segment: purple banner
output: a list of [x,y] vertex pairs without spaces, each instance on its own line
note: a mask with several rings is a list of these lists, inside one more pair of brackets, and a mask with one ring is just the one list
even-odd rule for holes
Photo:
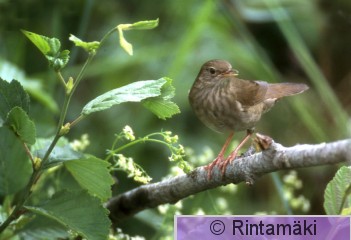
[[228,239],[252,239],[257,240],[262,239],[280,239],[295,240],[299,239],[320,240],[324,239],[329,240],[350,240],[350,216],[263,216],[175,216],[175,240],[194,240],[198,239],[205,240]]

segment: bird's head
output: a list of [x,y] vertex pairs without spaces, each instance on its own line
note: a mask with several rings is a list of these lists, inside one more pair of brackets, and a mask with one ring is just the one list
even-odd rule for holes
[[233,69],[230,63],[224,60],[210,60],[203,64],[199,73],[198,78],[200,81],[207,82],[217,81],[221,78],[228,76],[236,76],[240,73],[237,70]]

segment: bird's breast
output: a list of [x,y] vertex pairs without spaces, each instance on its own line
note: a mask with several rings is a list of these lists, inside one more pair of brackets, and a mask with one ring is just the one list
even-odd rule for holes
[[207,126],[213,130],[218,132],[241,131],[253,128],[261,116],[262,108],[264,107],[263,103],[258,104],[250,107],[244,106],[237,100],[234,92],[227,88],[224,88],[219,85],[206,88],[199,88],[193,87],[190,92],[189,99],[191,105],[198,118]]

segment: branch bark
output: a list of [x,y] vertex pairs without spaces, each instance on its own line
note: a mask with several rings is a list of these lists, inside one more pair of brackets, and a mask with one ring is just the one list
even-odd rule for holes
[[153,208],[159,205],[169,203],[175,203],[180,200],[196,193],[231,183],[237,184],[244,181],[248,184],[253,184],[255,180],[262,175],[280,170],[334,164],[345,162],[351,163],[351,139],[344,140],[328,143],[323,143],[315,145],[310,145],[304,144],[291,147],[285,147],[278,143],[275,143],[271,138],[261,135],[260,144],[265,149],[261,152],[248,156],[235,159],[232,163],[227,166],[224,176],[222,177],[220,171],[216,167],[213,169],[211,181],[207,177],[207,171],[202,167],[198,167],[189,173],[156,183],[141,186],[111,199],[106,205],[110,212],[110,218],[115,225],[121,220],[147,208]]

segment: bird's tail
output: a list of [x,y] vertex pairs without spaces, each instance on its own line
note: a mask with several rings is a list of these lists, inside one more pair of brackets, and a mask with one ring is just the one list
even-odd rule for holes
[[287,96],[289,96],[301,93],[308,89],[309,88],[306,84],[300,83],[276,83],[274,84],[270,84],[269,83],[267,92],[265,96],[266,99],[274,98],[278,99]]

